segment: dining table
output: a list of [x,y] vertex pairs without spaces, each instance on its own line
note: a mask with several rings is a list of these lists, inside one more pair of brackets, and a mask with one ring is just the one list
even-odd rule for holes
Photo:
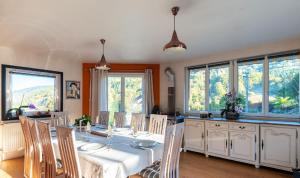
[[[163,154],[164,136],[147,132],[138,132],[134,134],[130,128],[122,128],[112,129],[110,132],[106,129],[99,127],[92,127],[90,132],[81,132],[75,128],[75,144],[78,154],[81,172],[82,176],[86,178],[127,178],[128,176],[136,174],[144,168],[151,165],[154,161],[161,160]],[[60,157],[58,143],[55,132],[54,132],[52,136],[54,151],[58,160]],[[137,143],[139,141],[155,141],[155,145],[151,147],[138,147],[133,143]],[[86,149],[90,144],[92,149]],[[108,137],[108,132],[110,133]]]

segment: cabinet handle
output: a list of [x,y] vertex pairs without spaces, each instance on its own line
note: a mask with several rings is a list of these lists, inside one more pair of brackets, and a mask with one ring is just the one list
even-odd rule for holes
[[238,128],[242,129],[245,129],[245,126],[241,126]]
[[264,143],[262,139],[262,151],[264,148]]
[[231,148],[232,150],[232,139],[230,144]]
[[202,131],[202,136],[201,136],[203,140],[204,138],[204,133]]
[[226,150],[227,148],[227,138],[226,140]]

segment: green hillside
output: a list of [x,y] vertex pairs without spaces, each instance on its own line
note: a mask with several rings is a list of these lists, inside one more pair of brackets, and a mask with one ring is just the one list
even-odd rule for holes
[[52,86],[40,86],[36,87],[28,88],[25,89],[14,91],[12,95],[12,107],[15,108],[20,106],[21,104],[22,98],[24,95],[23,103],[22,105],[34,104],[38,109],[39,110],[47,111],[48,110],[53,110],[54,106],[54,87]]

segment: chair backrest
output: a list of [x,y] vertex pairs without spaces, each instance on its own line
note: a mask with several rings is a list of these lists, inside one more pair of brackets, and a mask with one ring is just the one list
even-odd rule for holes
[[99,117],[97,123],[101,125],[108,126],[109,122],[109,111],[100,111],[99,113]]
[[131,118],[131,127],[133,127],[137,130],[135,131],[144,131],[145,129],[145,114],[139,113],[132,113]]
[[159,134],[164,135],[166,130],[167,124],[167,115],[160,115],[152,114],[150,115],[149,132],[155,134]]
[[30,130],[30,134],[32,139],[33,151],[33,161],[32,178],[41,178],[41,174],[42,172],[41,168],[42,158],[42,152],[40,144],[39,135],[37,129],[36,120],[32,119],[28,119],[29,128]]
[[56,128],[58,143],[64,173],[66,178],[80,178],[82,177],[81,172],[77,150],[75,146],[75,131],[71,128],[64,127],[60,126],[57,126]]
[[179,164],[180,154],[183,136],[184,130],[184,123],[179,123],[181,124],[176,124],[172,126],[168,126],[165,136],[164,148],[163,155],[161,163],[160,178],[179,178]]
[[32,161],[33,155],[33,145],[31,136],[28,122],[28,118],[24,116],[19,116],[19,118],[20,122],[24,137],[25,142],[24,157],[24,177],[27,178],[31,178],[32,172],[32,167],[33,159]]
[[56,176],[56,172],[57,168],[55,152],[54,151],[52,141],[50,130],[50,123],[39,121],[38,120],[37,124],[39,135],[40,141],[42,148],[44,161],[45,165],[44,164],[45,170],[45,178],[55,178]]
[[51,126],[51,127],[62,126],[67,126],[69,123],[68,113],[66,112],[50,112],[51,116],[50,122]]
[[117,128],[121,128],[125,127],[126,117],[126,113],[124,112],[114,112],[114,121],[115,125]]

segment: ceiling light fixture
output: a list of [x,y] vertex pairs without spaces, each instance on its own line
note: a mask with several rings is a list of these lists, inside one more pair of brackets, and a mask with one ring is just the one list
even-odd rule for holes
[[102,45],[102,51],[103,53],[100,61],[96,64],[95,68],[99,70],[110,70],[110,66],[109,65],[106,61],[104,54],[104,49],[105,39],[100,39],[100,41]]
[[187,49],[186,45],[178,39],[177,34],[175,28],[175,17],[177,14],[179,10],[179,7],[176,6],[171,9],[171,10],[174,17],[174,30],[172,36],[171,41],[165,45],[163,49],[164,51],[169,50],[179,51],[183,51]]

